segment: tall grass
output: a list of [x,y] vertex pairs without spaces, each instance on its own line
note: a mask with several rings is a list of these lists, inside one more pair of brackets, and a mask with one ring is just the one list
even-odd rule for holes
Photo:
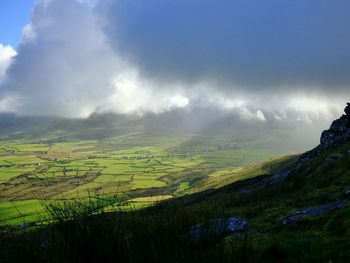
[[52,222],[49,226],[25,233],[0,237],[0,243],[3,262],[19,262],[29,259],[34,262],[178,262],[226,262],[241,261],[242,257],[248,253],[248,241],[242,236],[228,242],[223,239],[219,240],[210,240],[202,244],[191,244],[185,236],[191,226],[206,220],[205,216],[200,216],[191,209],[180,203],[174,205],[165,203],[146,209],[124,211],[104,212],[105,201],[90,199],[85,201],[79,200],[68,202],[46,203],[45,207],[52,218]]

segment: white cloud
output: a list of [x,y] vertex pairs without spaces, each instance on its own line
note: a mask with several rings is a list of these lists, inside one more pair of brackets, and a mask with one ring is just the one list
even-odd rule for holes
[[16,56],[17,52],[11,47],[12,46],[6,45],[7,46],[0,44],[0,83],[1,83],[5,76],[7,70],[14,56]]
[[18,97],[10,95],[0,98],[0,113],[3,112],[15,112],[17,109],[19,105],[20,100]]
[[287,115],[285,111],[283,110],[281,110],[279,111],[274,114],[274,118],[279,121],[282,120],[283,120],[287,118]]
[[170,92],[167,90],[164,92],[152,82],[140,78],[136,72],[132,71],[118,75],[111,84],[115,90],[112,96],[110,97],[106,106],[101,108],[102,111],[112,111],[127,114],[133,114],[142,115],[147,112],[158,113],[171,110],[175,108],[182,108],[188,106],[190,102],[188,97],[182,94],[181,95],[181,90],[174,90]]
[[100,22],[91,7],[79,3],[74,0],[67,1],[59,0],[42,0],[37,2],[32,14],[30,24],[24,29],[22,42],[19,46],[16,60],[12,63],[5,82],[0,87],[2,100],[7,96],[20,98],[17,109],[19,114],[42,115],[56,115],[70,117],[85,117],[92,113],[96,108],[106,103],[107,98],[113,94],[114,90],[109,84],[112,78],[117,74],[128,67],[124,62],[109,46],[102,31]]
[[250,120],[254,120],[263,122],[267,120],[266,119],[262,111],[260,110],[258,110],[254,111],[244,107],[240,108],[240,114],[243,119]]
[[261,110],[257,110],[259,111],[256,111],[256,116],[257,120],[262,121],[266,121],[266,119],[262,111]]

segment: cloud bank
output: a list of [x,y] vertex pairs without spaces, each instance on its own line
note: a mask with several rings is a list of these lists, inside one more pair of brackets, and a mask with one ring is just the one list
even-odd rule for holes
[[7,47],[0,46],[0,101],[0,111],[14,111],[23,115],[51,115],[69,117],[85,117],[96,111],[109,111],[124,114],[144,115],[148,113],[160,113],[183,109],[187,112],[198,109],[217,108],[226,113],[234,112],[243,120],[253,120],[259,123],[271,121],[279,122],[291,120],[308,123],[317,120],[328,121],[340,113],[345,101],[350,97],[350,37],[348,33],[350,1],[340,0],[335,3],[324,0],[316,1],[274,1],[175,0],[38,0],[32,12],[30,24],[24,28],[22,42],[16,51],[17,55]]
[[148,1],[138,0],[131,1],[119,0],[119,1],[100,2],[105,8],[106,25],[104,30],[116,50],[128,55],[146,75],[166,83],[178,80],[187,81],[191,83],[205,80],[216,81],[219,87],[229,89],[238,88],[260,92],[279,91],[289,92],[292,87],[306,87],[310,90],[345,91],[350,87],[350,37],[348,33],[350,1],[340,0],[335,3],[325,0],[315,2],[300,0],[291,1],[281,0],[266,1],[184,0],[152,0]]

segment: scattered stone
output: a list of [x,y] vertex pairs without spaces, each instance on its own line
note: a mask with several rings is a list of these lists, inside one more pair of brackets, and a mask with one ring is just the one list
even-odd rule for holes
[[247,231],[247,227],[248,225],[247,221],[241,218],[237,217],[231,217],[229,218],[222,218],[214,219],[206,223],[198,224],[192,227],[186,235],[186,239],[192,244],[198,244],[206,241],[215,240],[226,235],[235,234],[241,233]]
[[346,195],[350,195],[350,189],[348,189],[344,191],[345,196]]
[[346,202],[342,200],[338,200],[337,202],[325,204],[317,207],[313,207],[309,208],[299,211],[294,212],[283,220],[283,225],[295,224],[298,218],[303,217],[312,217],[322,215],[326,213],[335,209],[344,207]]

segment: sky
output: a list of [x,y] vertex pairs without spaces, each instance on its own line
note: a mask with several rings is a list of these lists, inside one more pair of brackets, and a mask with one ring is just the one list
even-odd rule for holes
[[28,24],[30,20],[30,14],[35,2],[34,0],[1,0],[0,17],[0,42],[4,45],[9,45],[15,47],[20,43],[21,39],[22,30],[24,26]]
[[161,114],[178,111],[187,112],[199,109],[214,109],[218,112],[237,114],[241,121],[252,120],[257,123],[270,122],[305,123],[320,122],[326,124],[340,114],[350,96],[350,1],[344,0],[331,1],[279,0],[264,1],[256,0],[240,0],[234,1],[214,0],[38,0],[34,2],[28,0],[8,1],[1,2],[0,25],[0,112],[14,112],[21,115],[45,115],[67,117],[86,117],[95,112],[112,112],[131,115]]

